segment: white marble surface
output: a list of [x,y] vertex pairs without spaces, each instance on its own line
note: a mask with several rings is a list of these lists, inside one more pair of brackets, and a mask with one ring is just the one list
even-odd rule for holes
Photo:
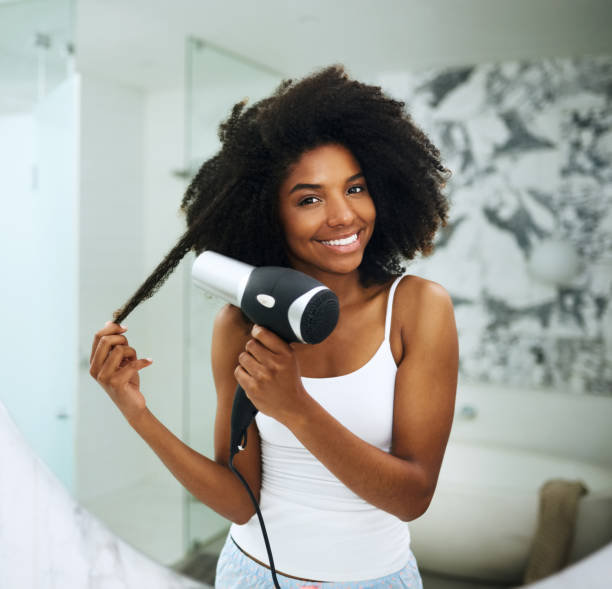
[[5,407],[0,402],[0,588],[6,589],[202,589],[209,586],[191,580],[151,560],[114,535],[96,518],[76,502],[45,464],[35,455],[13,422]]

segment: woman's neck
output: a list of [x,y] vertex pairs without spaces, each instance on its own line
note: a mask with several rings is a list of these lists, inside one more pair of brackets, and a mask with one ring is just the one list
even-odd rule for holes
[[356,269],[355,271],[348,274],[339,274],[323,273],[313,277],[321,282],[336,294],[341,308],[362,300],[367,293],[368,289],[363,286],[360,280],[359,273]]

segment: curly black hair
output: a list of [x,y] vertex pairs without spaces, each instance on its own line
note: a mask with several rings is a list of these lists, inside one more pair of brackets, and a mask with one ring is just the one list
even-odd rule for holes
[[374,230],[359,269],[360,280],[363,285],[382,283],[403,273],[402,259],[410,260],[419,252],[428,255],[433,249],[433,240],[438,227],[446,225],[449,202],[441,191],[450,173],[441,163],[439,151],[405,111],[405,103],[386,96],[381,88],[350,79],[343,66],[336,64],[315,72],[298,81],[283,80],[272,95],[246,108],[246,99],[235,104],[228,118],[219,125],[218,135],[222,145],[217,154],[204,162],[185,192],[180,208],[185,213],[188,228],[176,245],[126,304],[113,315],[118,324],[140,303],[154,294],[190,249],[198,254],[205,250],[212,250],[255,266],[268,265],[289,266],[277,205],[280,185],[303,153],[325,144],[338,144],[347,148],[361,165],[377,214]]

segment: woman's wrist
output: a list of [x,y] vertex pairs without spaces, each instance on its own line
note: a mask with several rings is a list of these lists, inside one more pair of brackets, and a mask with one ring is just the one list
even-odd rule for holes
[[146,405],[141,408],[127,412],[123,412],[124,416],[132,428],[139,431],[146,421],[150,419],[153,415],[150,411]]
[[291,430],[301,427],[306,422],[310,419],[310,415],[315,403],[314,399],[312,398],[302,386],[300,391],[296,396],[295,401],[287,411],[277,419],[281,423]]

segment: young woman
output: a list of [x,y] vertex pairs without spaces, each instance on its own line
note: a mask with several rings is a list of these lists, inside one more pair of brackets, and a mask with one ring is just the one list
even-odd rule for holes
[[[451,299],[441,285],[406,273],[400,261],[431,251],[434,234],[446,221],[448,202],[441,192],[447,175],[435,148],[404,111],[404,104],[385,96],[379,88],[351,80],[340,66],[329,67],[297,82],[284,81],[273,95],[244,110],[244,101],[234,106],[231,116],[220,127],[221,151],[204,164],[187,190],[182,204],[189,230],[132,299],[94,336],[90,371],[132,425],[178,479],[195,496],[233,523],[217,567],[216,588],[273,587],[266,550],[253,506],[244,487],[228,467],[231,407],[236,386],[239,382],[259,412],[248,433],[248,445],[233,462],[260,502],[281,587],[422,587],[406,523],[424,514],[432,499],[452,422],[458,365],[457,335]],[[210,249],[254,265],[287,265],[318,279],[336,293],[341,308],[337,327],[327,339],[317,345],[287,344],[269,330],[249,323],[240,310],[227,304],[216,317],[212,346],[212,365],[218,400],[215,428],[215,460],[207,459],[181,442],[153,416],[139,387],[138,371],[151,363],[138,357],[118,324],[139,303],[154,292],[190,248],[197,253]]]

